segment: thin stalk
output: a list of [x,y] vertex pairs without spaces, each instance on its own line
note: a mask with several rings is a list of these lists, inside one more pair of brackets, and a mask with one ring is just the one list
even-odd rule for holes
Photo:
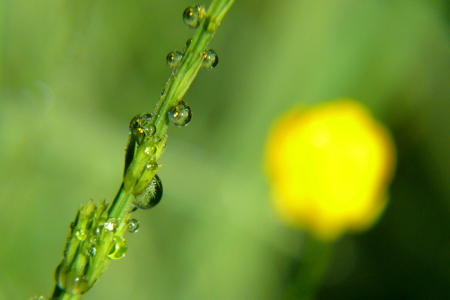
[[332,242],[321,241],[310,235],[307,235],[305,241],[299,265],[297,267],[294,280],[287,290],[285,295],[284,300],[314,300],[318,291],[324,280],[329,264],[332,252],[333,244]]
[[159,166],[157,162],[165,148],[169,123],[168,114],[183,98],[202,66],[206,49],[225,15],[235,0],[214,0],[201,21],[179,65],[174,69],[156,106],[151,119],[147,122],[137,119],[137,127],[130,128],[131,133],[126,156],[131,161],[126,163],[126,168],[123,181],[117,194],[110,207],[103,202],[97,207],[92,201],[80,208],[72,225],[70,234],[64,253],[64,259],[58,267],[56,273],[57,283],[51,300],[77,300],[90,289],[109,265],[112,259],[118,259],[124,256],[127,248],[126,242],[123,236],[128,226],[128,222],[135,208],[134,201],[151,186]]

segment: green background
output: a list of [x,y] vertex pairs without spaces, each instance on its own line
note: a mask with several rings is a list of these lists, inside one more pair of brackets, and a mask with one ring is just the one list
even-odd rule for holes
[[[369,232],[356,236],[345,236],[337,244],[319,299],[448,299],[450,292],[450,43],[449,1],[411,0],[259,1],[237,0],[225,18],[211,45],[221,58],[218,67],[211,71],[202,70],[184,99],[193,111],[192,122],[185,128],[171,127],[159,174],[164,186],[164,199],[155,209],[135,213],[141,225],[139,233],[126,235],[129,247],[126,257],[113,263],[84,299],[280,299],[290,280],[301,255],[303,234],[282,225],[270,207],[269,190],[263,171],[263,149],[268,130],[276,116],[296,105],[308,105],[343,97],[351,97],[367,105],[376,117],[392,130],[398,150],[397,172],[390,189],[391,201],[383,217]],[[120,187],[129,120],[138,113],[151,112],[171,72],[164,60],[169,51],[180,50],[194,31],[182,24],[182,10],[193,3],[184,1],[28,0],[22,1],[0,0],[0,299],[26,299],[37,294],[50,295],[54,285],[54,271],[61,258],[70,223],[80,205],[90,199],[111,201]]]

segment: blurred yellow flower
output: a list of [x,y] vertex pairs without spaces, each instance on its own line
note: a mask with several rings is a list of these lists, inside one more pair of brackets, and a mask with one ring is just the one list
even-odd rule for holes
[[322,240],[334,240],[347,231],[363,231],[372,225],[379,217],[387,203],[387,195],[386,190],[393,173],[395,162],[395,149],[391,136],[385,127],[374,120],[367,109],[353,100],[343,99],[318,105],[305,111],[295,109],[288,112],[277,121],[268,139],[265,159],[267,172],[273,193],[274,206],[284,220],[300,228],[305,229]]

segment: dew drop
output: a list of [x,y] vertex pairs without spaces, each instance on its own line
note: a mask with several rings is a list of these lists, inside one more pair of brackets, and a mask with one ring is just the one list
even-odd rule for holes
[[137,207],[141,209],[149,209],[157,205],[160,201],[162,197],[163,191],[162,182],[156,174],[150,183],[141,194],[137,195],[133,203]]
[[216,67],[219,61],[219,58],[216,52],[212,49],[208,49],[203,53],[202,57],[203,61],[202,62],[202,68],[207,69],[212,69]]
[[115,231],[117,228],[117,220],[115,218],[111,217],[112,218],[108,218],[104,224],[104,228],[109,231]]
[[154,160],[149,160],[151,161],[148,161],[145,167],[146,168],[152,170],[157,170],[159,167],[158,163]]
[[66,274],[68,270],[68,268],[66,264],[64,263],[64,259],[58,266],[55,272],[55,278],[58,285],[61,289],[64,289],[65,286]]
[[178,66],[181,61],[183,57],[183,53],[182,53],[178,51],[174,51],[169,53],[166,58],[166,62],[169,67],[174,68]]
[[45,296],[41,296],[43,295],[39,296],[35,296],[29,299],[32,300],[46,300]]
[[89,286],[87,281],[82,278],[79,273],[75,270],[69,270],[68,266],[64,264],[64,260],[58,267],[56,271],[56,277],[58,286],[64,291],[73,295],[81,295],[88,291],[90,287]]
[[125,256],[126,252],[128,248],[126,240],[123,237],[119,236],[114,236],[113,240],[115,242],[113,247],[108,255],[109,258],[114,259],[119,259]]
[[97,248],[95,247],[93,247],[89,249],[88,248],[87,253],[88,255],[93,257],[94,256],[95,256],[97,252]]
[[95,235],[93,236],[91,236],[90,240],[89,240],[91,244],[96,245],[98,241],[98,237]]
[[135,116],[131,121],[129,127],[130,134],[132,134],[136,139],[139,144],[143,141],[144,137],[144,135],[148,137],[153,136],[156,131],[156,127],[152,124],[150,124],[152,120],[153,114],[149,113],[143,113],[145,114],[140,114]]
[[87,281],[80,276],[76,270],[72,270],[65,274],[67,275],[66,276],[65,281],[65,285],[63,289],[64,291],[73,295],[81,295],[85,293],[89,290],[89,286]]
[[86,239],[87,235],[87,231],[85,229],[81,229],[77,231],[75,235],[78,240],[80,241],[84,241]]
[[183,101],[180,101],[177,106],[174,107],[168,112],[168,116],[171,123],[176,126],[179,127],[187,126],[189,123],[191,119],[192,115],[190,107]]
[[133,233],[134,233],[138,232],[139,228],[139,221],[136,219],[132,219],[128,221],[127,228],[128,232]]
[[151,146],[147,146],[144,150],[144,152],[148,155],[153,155],[155,154],[157,149],[156,150],[156,146],[152,145]]
[[146,135],[149,136],[153,136],[155,134],[156,130],[156,126],[152,124],[153,125],[148,126],[145,130]]
[[199,25],[206,13],[204,7],[199,5],[194,6],[186,8],[184,12],[183,13],[183,20],[186,25],[190,28],[196,29]]

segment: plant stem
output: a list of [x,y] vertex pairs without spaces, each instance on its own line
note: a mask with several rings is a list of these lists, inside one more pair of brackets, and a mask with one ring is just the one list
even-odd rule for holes
[[156,131],[156,135],[165,133],[167,129],[169,122],[167,114],[170,110],[178,101],[182,99],[192,83],[201,67],[203,54],[224,16],[235,0],[215,0],[212,3],[205,17],[200,24],[189,46],[186,50],[180,65],[174,70],[165,87],[165,91],[155,109],[154,115],[159,117],[155,121]]
[[329,263],[332,251],[333,242],[326,242],[318,240],[312,236],[307,235],[304,244],[303,250],[293,283],[288,289],[284,298],[286,300],[292,300],[296,299],[307,300],[314,300],[318,290],[324,279]]
[[89,290],[109,265],[111,259],[117,259],[123,257],[127,248],[123,235],[127,228],[127,224],[134,209],[133,202],[136,196],[142,193],[142,189],[146,187],[156,174],[159,167],[157,161],[164,151],[167,136],[166,132],[169,124],[168,112],[176,106],[186,93],[201,67],[205,51],[226,13],[235,0],[214,0],[199,25],[189,46],[185,51],[179,66],[174,69],[156,106],[151,121],[142,128],[138,128],[140,133],[146,132],[154,126],[154,133],[148,136],[144,134],[138,138],[131,133],[127,156],[133,158],[126,168],[123,182],[109,209],[103,201],[98,207],[91,201],[80,209],[72,225],[71,230],[64,254],[64,258],[57,270],[57,283],[51,300],[76,300]]

